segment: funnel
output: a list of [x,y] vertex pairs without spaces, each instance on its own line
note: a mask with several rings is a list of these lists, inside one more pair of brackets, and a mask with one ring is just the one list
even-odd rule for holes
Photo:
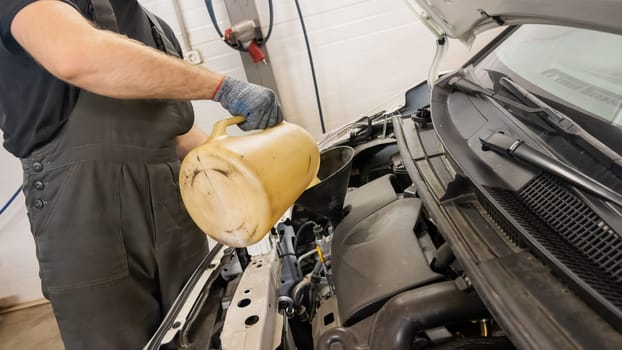
[[325,151],[320,154],[320,165],[318,173],[320,183],[306,190],[299,198],[296,202],[296,204],[317,215],[328,218],[333,226],[337,225],[343,217],[342,211],[351,171],[354,151],[351,147],[343,146],[339,146]]

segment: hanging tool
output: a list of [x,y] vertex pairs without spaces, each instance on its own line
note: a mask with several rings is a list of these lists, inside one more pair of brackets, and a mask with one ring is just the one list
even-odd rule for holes
[[240,48],[249,53],[254,63],[262,62],[266,64],[265,56],[260,46],[260,45],[264,43],[264,39],[260,27],[252,20],[245,20],[234,25],[230,28],[226,29],[224,35],[224,39],[232,48],[240,49]]
[[[306,46],[313,82],[321,130],[324,135],[326,132],[326,128],[318,84],[315,68],[308,35],[302,11],[298,0],[294,0],[301,26]],[[213,4],[213,0],[204,0],[211,22],[219,36],[222,38],[227,45],[239,51],[248,51],[251,55],[255,63],[262,61],[265,63],[265,60],[260,58],[263,53],[259,53],[251,43],[247,43],[248,49],[246,49],[244,44],[240,45],[235,40],[227,39],[227,34],[222,32],[218,24]],[[264,40],[255,40],[256,46],[260,49],[267,43],[271,36],[274,24],[274,17],[273,0],[268,0],[269,12],[269,21],[268,32]],[[242,25],[245,21],[235,25],[230,28],[232,33],[234,33],[234,28]],[[255,50],[255,54],[250,52]],[[257,25],[253,22],[255,26]]]
[[218,34],[228,46],[239,51],[248,52],[255,63],[261,62],[266,63],[264,54],[261,49],[268,41],[271,35],[274,24],[274,19],[273,0],[268,0],[269,10],[269,21],[268,32],[264,39],[262,31],[255,21],[250,19],[237,23],[233,25],[223,33],[218,24],[214,10],[212,0],[204,0],[211,21]]

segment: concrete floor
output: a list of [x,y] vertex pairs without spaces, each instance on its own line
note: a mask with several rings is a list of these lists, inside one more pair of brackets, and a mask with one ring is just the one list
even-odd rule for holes
[[29,308],[0,315],[0,350],[27,350],[60,350],[64,349],[60,336],[56,322],[53,315],[51,306],[48,304],[38,306]]

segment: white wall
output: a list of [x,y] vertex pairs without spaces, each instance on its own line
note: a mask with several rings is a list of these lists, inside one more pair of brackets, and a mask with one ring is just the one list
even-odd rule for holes
[[[35,257],[34,241],[30,232],[25,209],[23,194],[20,193],[12,205],[0,217],[0,308],[9,305],[22,303],[41,298],[40,283],[38,276],[38,267]],[[4,205],[22,183],[22,177],[21,166],[18,160],[3,149],[0,152],[0,207]]]
[[[357,117],[400,104],[404,91],[425,78],[434,52],[434,38],[408,9],[402,0],[301,0],[314,55],[327,128],[329,130]],[[311,77],[302,34],[293,0],[274,0],[276,24],[268,47],[286,118],[305,127],[316,136],[321,136]],[[26,218],[23,195],[19,195],[14,206],[0,217],[0,300],[9,297],[8,302],[19,303],[41,298],[33,241]],[[218,37],[210,22],[203,0],[180,0],[192,47],[201,51],[206,66],[213,70],[242,79],[245,75],[239,54],[226,46]],[[21,169],[18,161],[0,149],[0,206],[4,203],[21,183]],[[207,131],[213,122],[228,115],[218,104],[209,102],[195,102],[197,123]],[[175,30],[179,30],[171,0],[141,0],[142,3],[169,22]],[[443,69],[455,68],[465,61],[469,53],[460,43],[452,42],[451,50],[443,65]],[[228,28],[228,19],[223,0],[213,2],[221,28]],[[261,0],[256,3],[261,12],[262,24],[268,26],[267,0]],[[490,33],[475,43],[474,52],[491,38]]]
[[[383,106],[393,107],[401,102],[401,96],[407,89],[425,78],[435,50],[434,38],[401,0],[300,0],[306,23],[314,57],[327,130],[334,128],[356,117],[372,112]],[[305,127],[317,137],[321,134],[312,81],[306,50],[295,6],[293,0],[274,0],[275,27],[267,47],[287,119]],[[237,52],[229,48],[218,37],[210,22],[203,0],[181,0],[181,5],[193,48],[200,50],[205,60],[204,65],[215,71],[245,79],[242,63]],[[195,104],[198,124],[207,129],[216,120],[229,114],[213,103],[201,102]],[[179,30],[171,0],[141,0],[143,4],[162,17],[177,31]],[[452,41],[449,53],[441,67],[447,69],[458,67],[469,57],[470,52],[460,42]],[[223,29],[230,26],[223,0],[215,0],[214,5],[219,25]],[[268,24],[268,11],[267,0],[255,0],[264,29]],[[477,40],[471,52],[475,52],[493,37],[494,31]]]

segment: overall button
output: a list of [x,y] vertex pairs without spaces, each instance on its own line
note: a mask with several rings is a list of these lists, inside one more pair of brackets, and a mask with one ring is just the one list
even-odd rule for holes
[[34,204],[34,207],[38,209],[42,209],[43,208],[45,204],[43,200],[39,199],[37,199],[36,201],[35,199],[33,206]]
[[43,169],[43,164],[40,162],[34,162],[33,165],[33,170],[37,172],[41,172]]
[[45,186],[44,182],[40,181],[35,181],[34,183],[34,187],[35,189],[40,191],[44,190]]

